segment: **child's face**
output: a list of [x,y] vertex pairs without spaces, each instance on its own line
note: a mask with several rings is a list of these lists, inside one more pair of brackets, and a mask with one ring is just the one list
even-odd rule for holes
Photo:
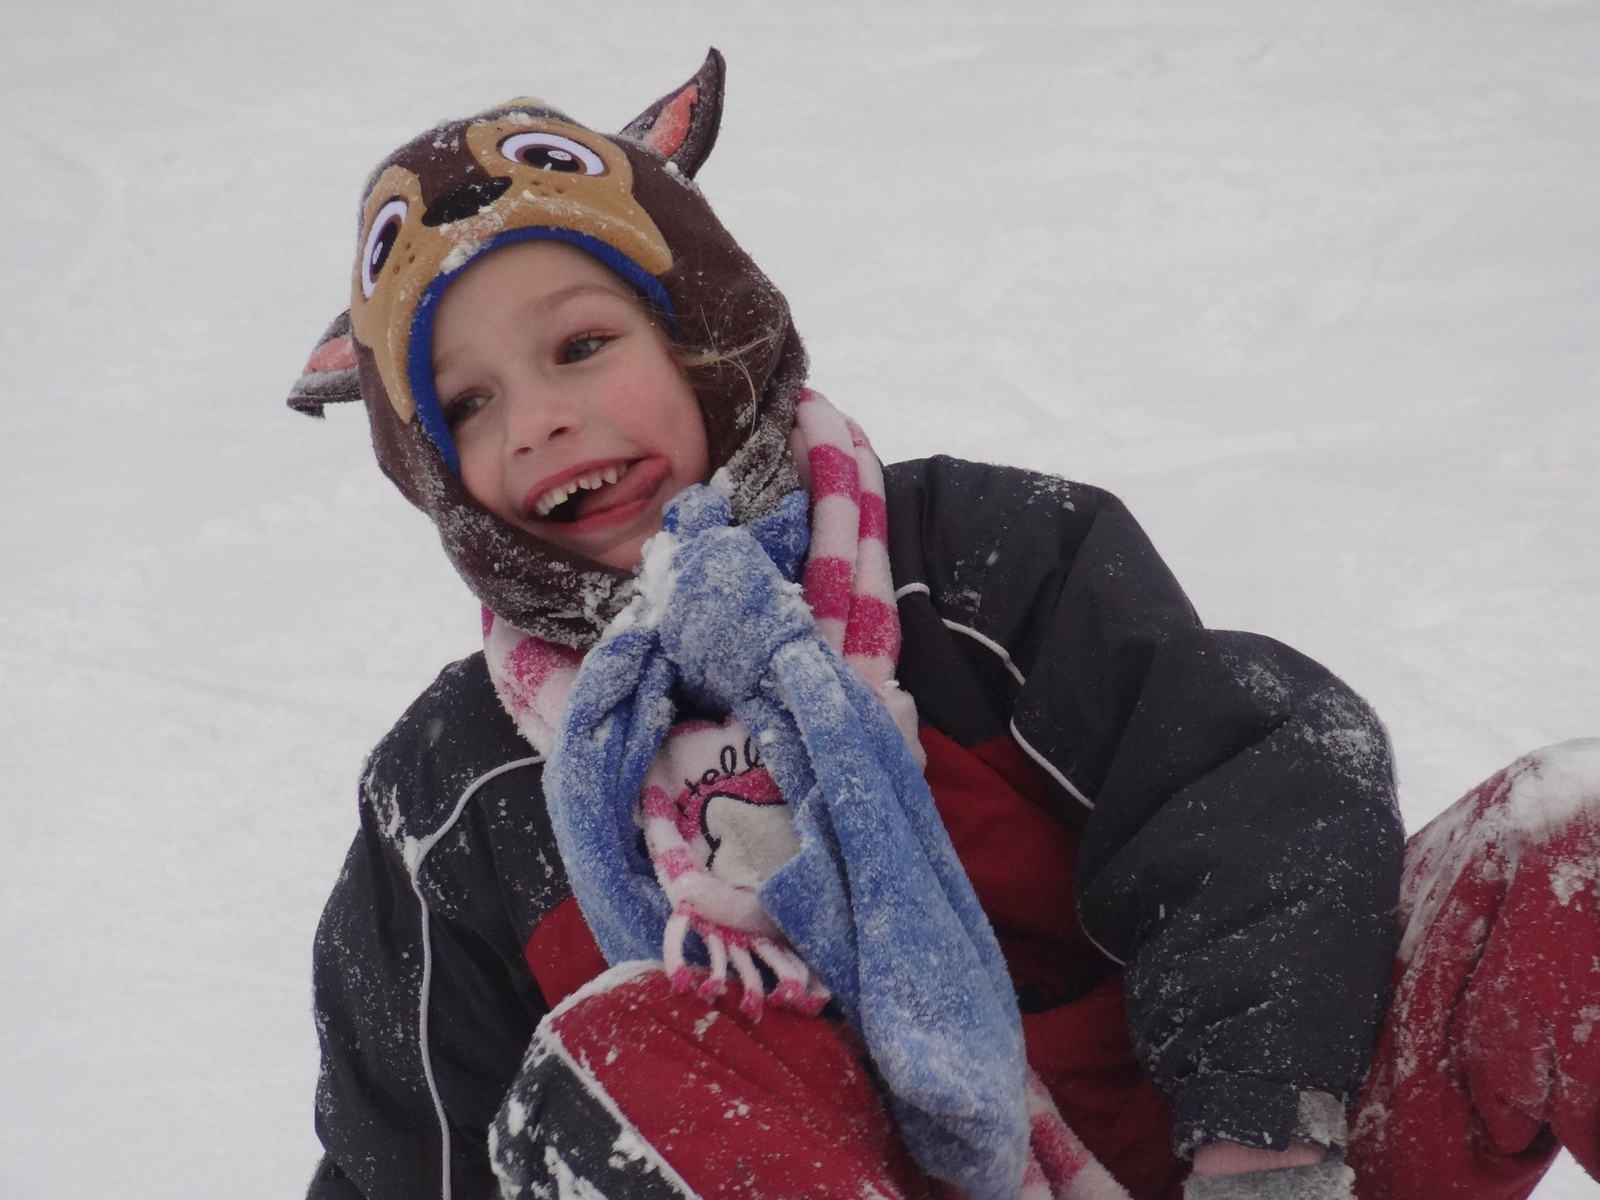
[[560,242],[536,241],[508,245],[472,265],[444,294],[434,323],[433,360],[437,393],[457,445],[464,485],[484,508],[562,548],[625,570],[639,564],[643,542],[660,529],[664,504],[683,487],[706,479],[710,468],[704,424],[694,394],[659,329],[626,284],[589,256]]

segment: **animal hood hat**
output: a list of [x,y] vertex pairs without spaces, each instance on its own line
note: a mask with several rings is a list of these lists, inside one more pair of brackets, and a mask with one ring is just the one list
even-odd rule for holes
[[634,287],[660,314],[674,341],[706,364],[688,369],[705,422],[712,468],[725,470],[737,522],[767,514],[799,483],[786,444],[805,371],[805,355],[784,298],[718,221],[692,179],[715,143],[721,115],[725,62],[714,48],[693,78],[649,107],[614,136],[596,133],[535,98],[518,99],[470,118],[443,123],[411,140],[380,163],[364,188],[350,306],[326,331],[287,401],[294,409],[318,417],[330,401],[363,400],[380,466],[406,497],[434,521],[451,562],[484,605],[517,627],[555,643],[585,649],[629,599],[632,575],[557,547],[483,509],[462,485],[454,443],[434,390],[431,364],[433,319],[444,290],[475,260],[510,242],[551,238],[582,248]]

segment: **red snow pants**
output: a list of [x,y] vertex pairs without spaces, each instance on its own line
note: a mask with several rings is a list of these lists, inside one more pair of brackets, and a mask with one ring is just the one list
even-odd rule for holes
[[1482,783],[1408,842],[1400,916],[1404,933],[1388,1018],[1353,1122],[1348,1161],[1356,1169],[1359,1200],[1520,1200],[1530,1194],[1561,1145],[1593,1176],[1600,1178],[1600,785],[1600,743],[1569,743],[1527,756]]

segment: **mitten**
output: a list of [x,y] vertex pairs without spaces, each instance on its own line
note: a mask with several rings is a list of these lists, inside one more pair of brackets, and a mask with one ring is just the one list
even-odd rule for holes
[[1314,1165],[1189,1179],[1185,1184],[1183,1200],[1354,1200],[1353,1186],[1354,1172],[1341,1161],[1330,1161]]

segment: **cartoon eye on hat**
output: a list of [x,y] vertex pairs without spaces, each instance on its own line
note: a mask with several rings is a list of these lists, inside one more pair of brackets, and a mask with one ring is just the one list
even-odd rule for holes
[[396,198],[389,201],[380,209],[373,222],[365,243],[361,263],[361,283],[364,297],[371,299],[376,286],[377,278],[388,259],[406,219],[409,207],[404,199]]
[[605,163],[592,149],[572,139],[548,132],[517,133],[501,142],[499,149],[504,156],[514,162],[538,169],[597,176],[606,173]]

